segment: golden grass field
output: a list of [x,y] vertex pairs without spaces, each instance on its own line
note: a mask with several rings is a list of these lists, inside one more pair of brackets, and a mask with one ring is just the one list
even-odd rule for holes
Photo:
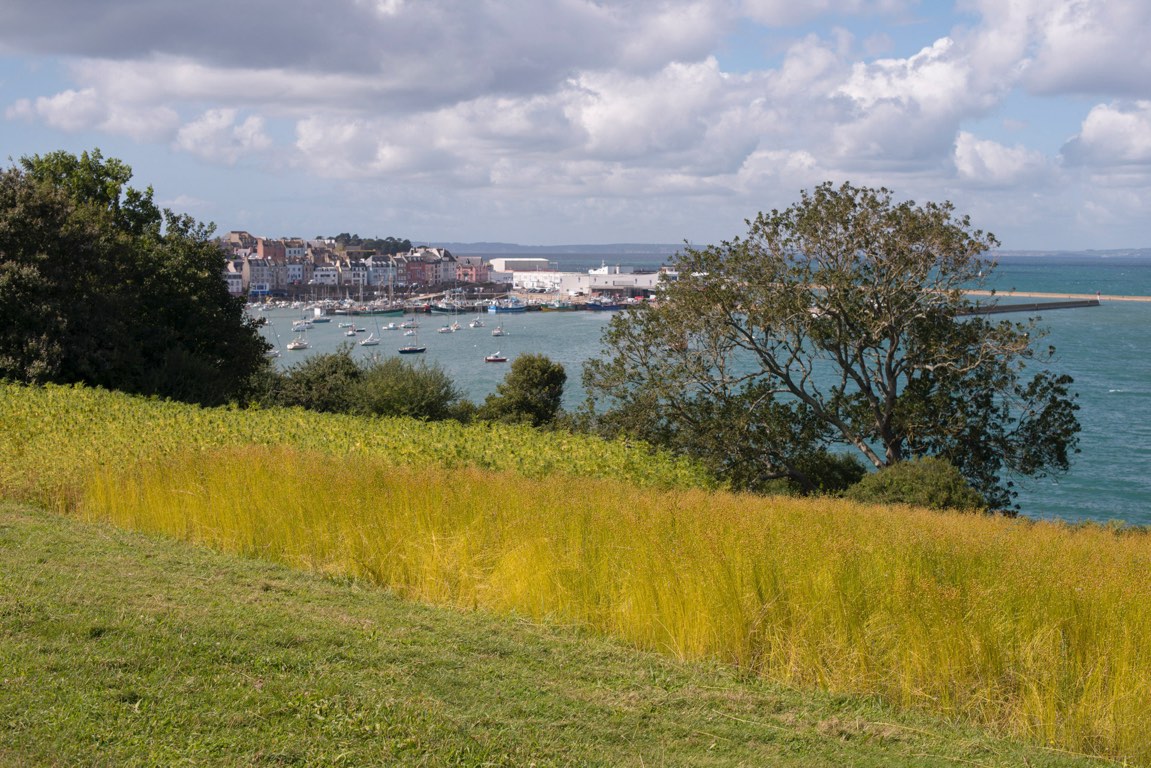
[[[633,446],[592,443],[570,435],[501,431],[482,447],[466,428],[326,417],[294,411],[212,411],[79,389],[2,387],[0,393],[1,490],[79,515],[326,573],[368,580],[414,599],[461,607],[510,612],[615,636],[683,658],[716,658],[790,685],[869,695],[965,720],[1061,749],[1151,764],[1151,539],[1144,531],[855,505],[832,499],[763,498],[708,489],[706,477],[687,465]],[[506,437],[495,454],[523,454],[499,464],[482,452]],[[548,442],[561,447],[556,458],[545,457]]]

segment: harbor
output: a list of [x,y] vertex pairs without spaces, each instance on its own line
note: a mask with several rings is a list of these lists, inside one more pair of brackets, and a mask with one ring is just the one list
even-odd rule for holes
[[[1151,394],[1145,333],[1151,308],[1151,270],[1142,259],[1042,259],[1022,257],[1001,259],[990,291],[970,291],[969,296],[1025,313],[1042,314],[1039,330],[1046,329],[1042,344],[1055,346],[1055,357],[1044,365],[1074,378],[1083,426],[1079,451],[1069,474],[1055,479],[1028,481],[1017,486],[1022,506],[1031,515],[1072,521],[1121,519],[1133,524],[1151,524],[1146,501],[1151,497],[1151,479],[1139,469],[1151,459]],[[584,397],[580,379],[583,362],[601,355],[600,335],[614,313],[586,311],[529,311],[508,314],[460,313],[461,331],[439,334],[435,329],[458,318],[432,316],[430,307],[441,294],[423,293],[417,306],[429,308],[403,317],[378,317],[381,329],[390,323],[419,322],[419,340],[428,350],[414,358],[442,366],[467,398],[480,402],[504,379],[509,365],[485,364],[485,358],[498,352],[512,363],[519,354],[539,353],[563,365],[568,375],[563,404],[568,411],[580,407]],[[337,317],[307,332],[310,351],[284,352],[276,366],[298,365],[311,354],[335,351],[349,339],[337,331]],[[272,341],[279,332],[281,349],[290,338],[292,321],[303,317],[304,304],[295,307],[271,305],[258,315],[270,320],[262,332]],[[381,331],[378,347],[354,347],[352,354],[359,359],[394,355],[405,340],[401,333]],[[559,265],[573,272],[599,264],[599,253]],[[1099,301],[1098,306],[1066,312],[1042,303]],[[516,293],[533,307],[558,296],[524,291]],[[355,318],[356,325],[375,331],[372,317]],[[502,323],[507,337],[493,337],[490,332]],[[468,327],[478,314],[487,328]]]

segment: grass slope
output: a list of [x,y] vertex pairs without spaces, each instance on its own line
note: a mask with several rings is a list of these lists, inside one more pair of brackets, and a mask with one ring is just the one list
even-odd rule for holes
[[461,765],[1098,766],[1106,763],[1011,742],[921,716],[895,713],[871,701],[800,693],[741,678],[727,667],[686,664],[559,628],[402,602],[384,592],[107,527],[82,524],[23,506],[0,502],[0,765]]

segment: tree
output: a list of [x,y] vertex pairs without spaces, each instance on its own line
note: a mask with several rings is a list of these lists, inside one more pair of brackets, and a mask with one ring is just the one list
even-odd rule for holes
[[952,204],[894,202],[891,191],[825,183],[785,210],[756,216],[746,237],[703,248],[687,248],[677,257],[678,280],[669,283],[658,306],[614,317],[603,337],[609,355],[584,367],[590,412],[606,430],[629,431],[709,460],[738,486],[754,489],[781,477],[811,491],[821,484],[811,469],[826,451],[850,447],[876,469],[921,456],[939,456],[957,467],[991,507],[1011,504],[1013,478],[1065,471],[1077,444],[1078,423],[1070,379],[1040,367],[1054,351],[1036,347],[1041,334],[1033,323],[991,322],[973,313],[966,289],[980,283],[994,266],[982,256],[999,242],[955,214]]
[[267,345],[244,312],[242,300],[230,296],[222,277],[226,256],[211,240],[212,229],[186,216],[156,207],[151,189],[139,190],[127,186],[132,170],[118,159],[104,159],[98,150],[78,157],[62,152],[21,158],[20,165],[0,173],[0,377],[27,382],[83,383],[142,394],[165,396],[205,404],[218,404],[244,397],[253,375],[266,366]]
[[525,354],[517,357],[512,363],[508,375],[497,387],[496,392],[487,397],[476,415],[481,420],[531,424],[537,428],[554,422],[560,411],[567,376],[563,366],[540,354]]

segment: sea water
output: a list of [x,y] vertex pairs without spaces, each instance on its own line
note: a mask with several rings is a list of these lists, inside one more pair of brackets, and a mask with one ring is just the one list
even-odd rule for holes
[[[1081,426],[1079,450],[1069,473],[1056,478],[1023,483],[1018,500],[1025,515],[1070,520],[1121,521],[1143,525],[1151,525],[1151,333],[1151,303],[1102,300],[1100,307],[1040,312],[1039,325],[1048,331],[1042,343],[1054,346],[1056,355],[1047,368],[1073,376]],[[1104,254],[1069,254],[1002,258],[990,281],[998,289],[1058,293],[1151,296],[1151,261],[1144,256],[1120,256]]]
[[[1018,500],[1024,515],[1069,520],[1120,520],[1133,524],[1151,525],[1151,334],[1151,303],[1105,301],[1098,307],[1047,311],[1039,316],[1039,325],[1048,331],[1041,344],[1055,346],[1056,355],[1047,368],[1073,376],[1082,430],[1071,472],[1054,478],[1021,481]],[[564,407],[577,408],[584,396],[579,380],[583,362],[602,353],[600,338],[612,312],[482,313],[483,328],[468,327],[475,316],[417,315],[418,339],[428,350],[417,358],[442,366],[468,398],[480,403],[505,377],[510,364],[486,363],[484,357],[498,351],[510,358],[526,353],[540,353],[563,365],[568,375]],[[1003,291],[1151,296],[1151,261],[1145,257],[1089,253],[1000,257],[998,267],[989,275],[989,285]],[[317,325],[307,333],[310,350],[290,353],[284,346],[292,337],[291,321],[303,317],[303,311],[282,309],[261,313],[270,320],[263,333],[280,346],[282,367],[299,362],[311,354],[330,352],[351,341],[354,356],[397,355],[399,347],[412,341],[401,332],[376,329],[401,318],[356,316],[355,323],[382,338],[379,347],[359,347],[365,333],[349,339],[336,321]],[[662,259],[621,254],[613,258],[597,255],[555,257],[561,269],[575,271],[597,266],[603,261],[646,268],[658,266]],[[438,333],[438,328],[456,319],[462,327],[453,333]],[[1025,321],[1029,315],[1008,314],[992,318]],[[502,323],[507,335],[493,338],[491,330]]]

